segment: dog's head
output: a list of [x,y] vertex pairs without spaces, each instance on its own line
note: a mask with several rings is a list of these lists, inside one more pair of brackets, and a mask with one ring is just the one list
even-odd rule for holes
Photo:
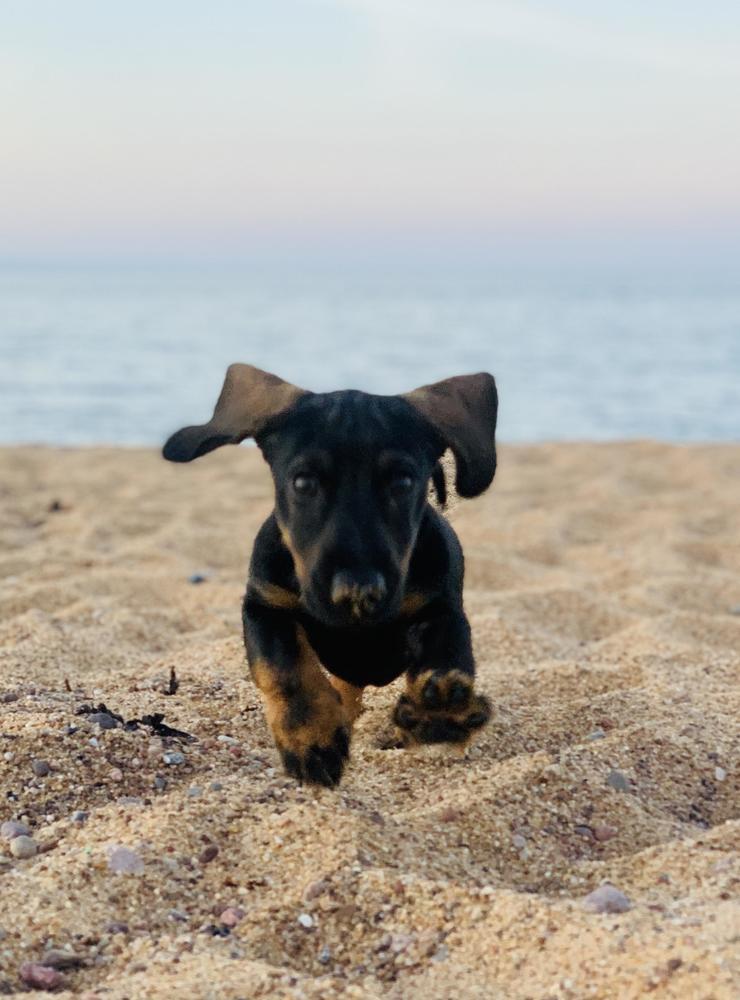
[[496,469],[495,432],[498,398],[493,377],[485,373],[454,377],[399,396],[379,396],[353,390],[320,394],[310,393],[250,365],[230,365],[212,419],[206,424],[182,428],[167,441],[162,452],[169,461],[188,462],[220,446],[253,437],[271,467],[276,493],[276,517],[284,542],[291,553],[304,604],[309,613],[326,624],[337,626],[367,624],[390,619],[400,610],[410,560],[427,499],[429,482],[445,449],[451,449],[456,459],[456,490],[461,497],[479,496],[491,483]]

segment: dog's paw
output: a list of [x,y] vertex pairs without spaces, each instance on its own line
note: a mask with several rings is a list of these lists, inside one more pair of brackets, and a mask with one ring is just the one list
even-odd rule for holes
[[334,788],[339,782],[349,755],[351,724],[336,692],[328,686],[326,691],[311,699],[295,698],[280,712],[272,714],[271,727],[286,772],[301,782]]
[[290,748],[285,746],[278,747],[286,773],[302,782],[334,788],[339,782],[349,755],[349,731],[344,725],[336,728],[328,744],[323,744],[316,742],[307,747]]
[[426,671],[408,680],[406,693],[400,696],[394,711],[393,719],[406,745],[416,744],[449,743],[464,746],[477,730],[481,729],[491,718],[491,704],[484,695],[476,694],[473,687],[473,678],[459,670],[445,671]]
[[271,678],[268,674],[266,680],[263,675],[261,685],[265,703],[265,714],[286,772],[293,778],[311,785],[323,785],[330,789],[337,785],[348,760],[352,723],[339,695],[322,675],[312,690],[296,685],[286,692],[286,684],[267,686]]

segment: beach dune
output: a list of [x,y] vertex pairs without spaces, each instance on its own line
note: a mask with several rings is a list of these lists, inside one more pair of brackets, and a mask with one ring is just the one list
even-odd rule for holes
[[[245,664],[239,613],[252,539],[271,506],[270,476],[256,448],[225,448],[188,467],[168,466],[153,449],[0,449],[0,823],[6,823],[0,843],[0,995],[22,990],[45,975],[64,998],[382,997],[433,1000],[672,997],[735,998],[740,990],[740,445],[682,446],[635,442],[502,447],[494,488],[450,513],[466,552],[466,605],[473,627],[481,688],[496,706],[493,721],[463,758],[450,752],[389,749],[389,717],[399,686],[369,691],[354,736],[351,764],[338,791],[300,787],[283,775]],[[163,724],[194,737],[168,736]]]

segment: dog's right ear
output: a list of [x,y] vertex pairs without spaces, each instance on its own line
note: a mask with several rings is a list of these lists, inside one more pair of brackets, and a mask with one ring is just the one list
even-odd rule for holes
[[173,434],[163,447],[164,459],[175,462],[188,462],[225,444],[237,444],[248,437],[254,437],[275,417],[288,409],[307,392],[269,373],[250,365],[232,363],[227,370],[226,377],[211,420],[204,424],[185,427]]

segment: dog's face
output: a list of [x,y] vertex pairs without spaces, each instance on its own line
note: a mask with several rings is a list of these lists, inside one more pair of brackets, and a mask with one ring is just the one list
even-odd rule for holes
[[400,609],[408,567],[427,498],[428,484],[441,449],[438,437],[407,401],[396,397],[381,397],[351,391],[302,397],[273,427],[256,438],[271,468],[276,490],[276,515],[284,543],[292,554],[304,604],[311,615],[329,625],[342,626],[379,622],[394,617]]
[[211,422],[179,431],[165,444],[164,457],[174,461],[188,461],[221,445],[253,435],[271,467],[276,490],[276,516],[284,543],[292,556],[304,606],[311,615],[328,625],[339,627],[377,623],[396,616],[404,596],[407,572],[426,502],[430,477],[441,454],[450,446],[456,457],[456,487],[460,496],[475,496],[489,486],[495,471],[495,429],[497,402],[495,383],[490,375],[461,376],[401,396],[377,396],[355,391],[320,394],[308,393],[250,366],[231,365]]

